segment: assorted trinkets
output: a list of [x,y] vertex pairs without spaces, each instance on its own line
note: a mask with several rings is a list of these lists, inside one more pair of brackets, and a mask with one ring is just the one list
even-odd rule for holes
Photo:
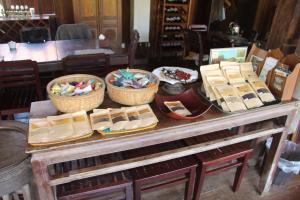
[[154,70],[153,73],[157,76],[158,76],[160,80],[171,84],[182,83],[191,83],[197,80],[198,78],[198,71],[180,67],[173,67],[163,66],[165,67],[160,67]]
[[113,85],[119,87],[132,88],[136,89],[153,87],[154,86],[156,85],[156,78],[151,73],[147,73],[147,74],[137,72],[137,73],[130,72],[129,69],[121,69],[114,73],[111,79],[108,81]]
[[94,80],[87,80],[89,81],[73,82],[68,82],[60,84],[56,83],[51,87],[51,92],[54,94],[61,96],[81,96],[89,93],[102,87],[102,83],[98,82],[97,82]]

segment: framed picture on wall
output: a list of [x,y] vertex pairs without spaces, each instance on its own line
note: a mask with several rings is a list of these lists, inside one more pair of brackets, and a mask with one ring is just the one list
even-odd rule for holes
[[209,63],[211,64],[215,64],[220,62],[221,61],[241,62],[245,62],[247,54],[247,47],[233,47],[229,48],[220,48],[212,49],[210,50],[210,54]]

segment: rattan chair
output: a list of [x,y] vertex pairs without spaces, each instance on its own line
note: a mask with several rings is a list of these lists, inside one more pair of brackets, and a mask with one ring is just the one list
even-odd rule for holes
[[12,121],[0,121],[0,152],[1,150],[0,159],[0,196],[4,200],[8,200],[14,198],[15,200],[19,199],[19,194],[22,194],[24,200],[31,200],[31,194],[30,190],[31,186],[32,172],[31,168],[29,155],[25,153],[24,149],[26,142],[26,133],[28,130],[28,125],[20,122]]

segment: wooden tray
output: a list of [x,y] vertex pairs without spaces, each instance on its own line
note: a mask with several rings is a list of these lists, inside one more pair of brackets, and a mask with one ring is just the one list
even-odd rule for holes
[[157,123],[154,124],[146,127],[144,127],[135,129],[127,130],[115,131],[109,132],[105,132],[98,130],[96,131],[99,133],[103,135],[106,135],[119,134],[132,133],[133,132],[145,130],[150,129],[156,127]]
[[40,143],[36,143],[32,144],[33,143],[27,143],[30,144],[32,146],[36,147],[38,146],[42,146],[55,145],[64,143],[69,142],[76,141],[74,140],[84,139],[89,137],[93,135],[93,133],[93,132],[86,135],[78,137],[68,139],[64,140],[55,141],[51,142]]

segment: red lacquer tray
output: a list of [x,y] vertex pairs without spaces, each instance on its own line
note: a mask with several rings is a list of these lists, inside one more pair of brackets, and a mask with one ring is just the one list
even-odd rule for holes
[[[182,93],[175,96],[165,96],[157,94],[156,93],[155,100],[156,104],[160,111],[167,115],[168,116],[175,119],[181,119],[188,120],[195,119],[199,117],[205,113],[211,108],[212,104],[208,101],[202,97],[200,96],[199,96],[192,88]],[[165,101],[181,101],[184,106],[192,113],[192,115],[184,116],[179,115],[175,112],[171,112],[164,104]]]

